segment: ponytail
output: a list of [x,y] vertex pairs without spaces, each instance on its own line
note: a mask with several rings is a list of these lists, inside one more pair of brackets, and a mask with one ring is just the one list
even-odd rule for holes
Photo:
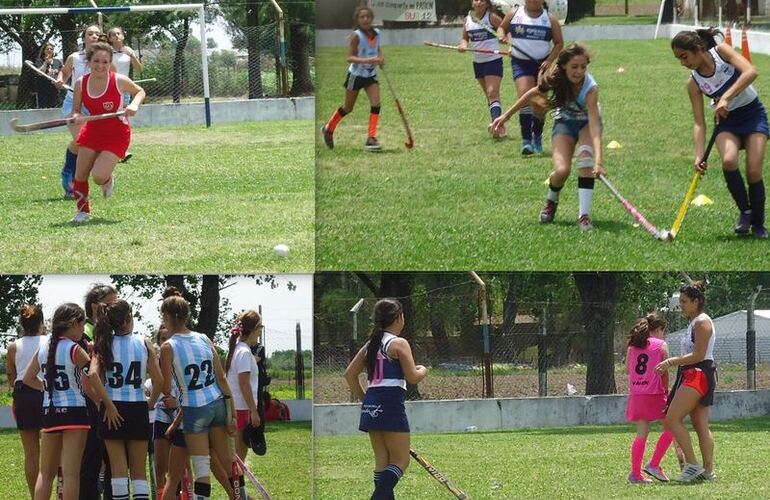
[[706,283],[702,281],[699,281],[691,283],[685,285],[680,288],[680,293],[685,295],[692,300],[698,301],[701,309],[703,308],[705,301],[705,295]]
[[45,368],[45,381],[49,396],[50,407],[53,408],[53,397],[54,381],[56,377],[56,354],[59,341],[65,332],[72,326],[73,322],[81,322],[85,320],[85,312],[79,305],[72,303],[65,303],[58,307],[54,313],[52,320],[51,334]]
[[647,346],[651,328],[646,318],[640,318],[631,330],[628,337],[628,346],[632,346],[640,348],[643,348]]
[[698,29],[694,31],[681,31],[671,39],[671,48],[695,52],[706,51],[718,45],[717,37],[720,36],[724,40],[724,36],[721,31],[714,27]]
[[19,311],[19,319],[22,330],[22,336],[33,336],[38,334],[40,326],[44,320],[42,309],[39,305],[24,304]]
[[225,373],[228,373],[230,368],[233,354],[235,348],[241,335],[242,331],[241,320],[237,320],[231,329],[228,346],[228,352],[226,357],[225,368]]
[[252,310],[248,310],[241,313],[237,318],[231,330],[231,334],[229,340],[229,348],[225,365],[225,372],[229,371],[234,350],[239,340],[245,341],[254,331],[262,327],[262,320],[261,315],[256,311]]
[[370,335],[366,352],[366,361],[367,377],[369,381],[373,379],[377,356],[382,346],[382,341],[386,327],[390,325],[396,321],[403,310],[402,306],[398,300],[387,298],[378,301],[374,307],[373,319],[374,325],[371,335]]
[[113,339],[116,333],[121,333],[120,328],[127,324],[131,316],[131,307],[129,303],[121,298],[110,304],[98,303],[96,313],[96,323],[94,329],[94,349],[101,362],[104,369],[108,369],[111,366],[114,359],[112,348]]

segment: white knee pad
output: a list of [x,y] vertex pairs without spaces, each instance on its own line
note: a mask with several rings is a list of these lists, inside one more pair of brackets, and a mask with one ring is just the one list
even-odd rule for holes
[[210,456],[192,455],[191,458],[193,477],[196,481],[198,478],[210,476]]
[[590,168],[594,167],[594,151],[592,147],[588,145],[580,145],[577,150],[577,154],[576,165],[579,168]]

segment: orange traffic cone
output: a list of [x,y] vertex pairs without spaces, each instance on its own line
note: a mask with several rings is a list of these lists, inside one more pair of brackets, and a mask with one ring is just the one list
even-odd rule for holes
[[733,45],[732,35],[731,34],[731,30],[729,26],[727,26],[725,32],[725,43],[732,47]]
[[744,58],[751,62],[751,58],[748,41],[746,31],[744,27],[742,30],[741,47],[741,51]]

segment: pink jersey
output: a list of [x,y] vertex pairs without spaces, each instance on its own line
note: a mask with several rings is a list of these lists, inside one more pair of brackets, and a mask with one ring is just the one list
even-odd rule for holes
[[654,337],[650,337],[645,348],[630,346],[627,362],[628,367],[629,387],[629,395],[643,395],[666,394],[667,390],[660,375],[655,372],[654,367],[663,360],[663,353],[661,349],[664,344],[664,340]]

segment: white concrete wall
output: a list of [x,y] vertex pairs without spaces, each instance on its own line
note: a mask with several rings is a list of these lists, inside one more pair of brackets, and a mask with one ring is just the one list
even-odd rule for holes
[[312,400],[308,399],[303,400],[281,400],[281,402],[285,403],[289,408],[292,421],[311,421],[313,409]]
[[[314,119],[315,101],[314,97],[300,97],[296,98],[278,98],[228,101],[211,101],[212,126],[221,123],[248,121],[259,121],[301,119]],[[133,127],[185,125],[205,125],[204,102],[195,103],[169,104],[150,104],[142,106],[139,112],[131,121]],[[61,118],[60,111],[56,109],[39,110],[0,111],[0,136],[14,134],[10,126],[10,120],[14,117],[18,118],[20,123],[36,122]]]
[[[412,432],[452,432],[463,431],[473,425],[480,431],[491,430],[553,427],[565,427],[579,425],[618,424],[625,423],[624,413],[627,395],[600,396],[481,399],[407,402],[406,407]],[[712,408],[712,420],[729,420],[739,418],[769,416],[770,412],[770,390],[718,392],[715,397],[715,404]],[[314,406],[313,432],[317,435],[357,434],[361,404],[327,404]]]

